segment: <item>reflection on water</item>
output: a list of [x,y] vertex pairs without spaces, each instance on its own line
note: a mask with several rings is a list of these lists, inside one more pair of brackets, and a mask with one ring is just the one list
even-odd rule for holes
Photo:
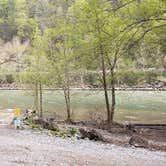
[[[158,91],[118,91],[116,97],[117,95],[116,101],[117,105],[115,115],[115,120],[119,121],[151,123],[166,123],[166,92],[162,91],[156,92]],[[73,90],[71,96],[72,116],[76,119],[85,119],[90,118],[91,112],[99,112],[106,113],[105,108],[104,95],[102,91],[89,91]],[[12,108],[18,106],[24,109],[27,108],[33,108],[33,95],[32,91],[24,90],[26,91],[20,90],[0,90],[0,109],[8,108]],[[46,114],[58,115],[59,117],[64,116],[65,106],[64,97],[62,91],[44,91],[44,109]]]

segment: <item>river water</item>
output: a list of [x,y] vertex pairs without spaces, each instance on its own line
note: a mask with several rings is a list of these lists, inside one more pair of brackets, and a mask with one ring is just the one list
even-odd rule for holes
[[[166,91],[116,91],[116,102],[115,121],[125,122],[146,123],[166,123]],[[104,95],[102,91],[82,90],[73,90],[71,96],[72,118],[81,120],[93,119],[100,116],[103,117],[105,113],[105,108]],[[0,109],[19,107],[23,109],[28,108],[33,108],[33,92],[29,90],[0,90]],[[44,110],[45,115],[50,116],[55,116],[59,118],[64,118],[65,114],[65,104],[64,99],[63,92],[59,90],[53,91],[45,90],[43,96],[44,100],[43,104]]]

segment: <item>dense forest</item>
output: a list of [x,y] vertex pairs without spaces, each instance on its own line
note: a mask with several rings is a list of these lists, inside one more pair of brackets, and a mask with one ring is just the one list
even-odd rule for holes
[[[64,96],[66,105],[67,121],[72,121],[70,106],[70,96],[71,88],[75,87],[84,88],[102,88],[104,93],[106,106],[107,118],[107,123],[112,124],[113,120],[116,101],[115,91],[116,87],[125,86],[155,86],[156,84],[160,86],[165,86],[166,82],[166,0],[30,0],[0,0],[0,71],[1,69],[0,80],[1,84],[5,83],[27,85],[34,89],[34,108],[42,118],[42,92],[45,87],[56,88],[62,88],[64,92]],[[109,98],[108,92],[111,88],[111,98]]]

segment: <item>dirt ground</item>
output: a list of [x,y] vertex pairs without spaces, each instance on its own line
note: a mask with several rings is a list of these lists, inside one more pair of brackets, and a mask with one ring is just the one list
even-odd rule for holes
[[3,166],[166,166],[166,152],[154,151],[149,151],[145,149],[139,149],[128,147],[122,147],[111,144],[104,144],[100,142],[95,142],[87,140],[67,139],[57,138],[44,133],[38,131],[26,130],[15,130],[10,127],[9,126],[12,117],[12,113],[12,110],[2,111],[0,113],[0,165]]

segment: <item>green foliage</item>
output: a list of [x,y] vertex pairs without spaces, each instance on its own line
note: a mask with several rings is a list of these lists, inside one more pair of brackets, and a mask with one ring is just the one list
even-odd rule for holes
[[5,78],[6,78],[4,74],[0,74],[0,83],[2,83],[6,82]]
[[84,76],[83,80],[84,78],[84,83],[87,85],[89,85],[93,87],[97,87],[95,88],[99,87],[102,87],[102,84],[101,79],[99,75],[100,74],[94,73],[89,73],[88,75],[88,73]]
[[5,83],[10,84],[14,83],[15,81],[15,76],[12,74],[0,74],[0,83],[5,84]]
[[153,82],[158,81],[158,76],[161,74],[158,72],[152,71],[148,71],[142,72],[144,71],[138,71],[130,70],[128,71],[120,71],[116,72],[116,84],[123,85],[132,86],[136,86],[143,85],[147,83],[148,84],[153,84]]
[[75,128],[70,127],[68,130],[69,136],[74,137],[77,133],[77,129]]
[[14,78],[12,74],[8,74],[7,76],[6,74],[6,82],[10,84],[14,82]]
[[58,132],[57,134],[57,131],[55,131],[51,130],[50,132],[52,136],[57,136]]
[[51,131],[53,130],[50,131],[51,135],[63,138],[70,137],[75,137],[77,133],[77,129],[70,127],[68,128],[57,128],[57,130]]

